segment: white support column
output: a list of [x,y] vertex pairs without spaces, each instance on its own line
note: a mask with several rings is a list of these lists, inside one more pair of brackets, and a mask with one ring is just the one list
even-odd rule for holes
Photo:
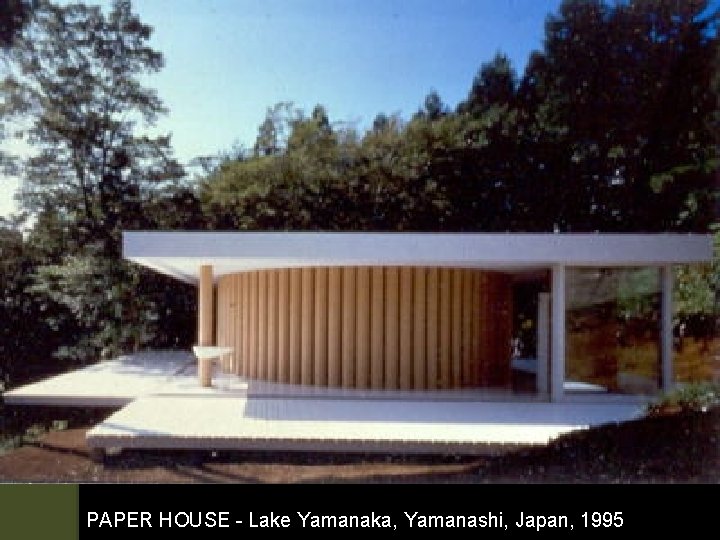
[[538,294],[537,326],[536,351],[537,362],[536,373],[536,389],[539,395],[545,396],[549,396],[549,375],[550,351],[550,325],[551,308],[550,293],[543,292]]
[[[202,265],[199,272],[198,295],[198,345],[203,346],[209,346],[214,345],[214,322],[213,317],[214,313],[213,298],[213,268],[209,265]],[[206,357],[202,358],[198,358],[198,373],[201,386],[206,387],[211,386],[212,368],[213,357]]]
[[661,270],[661,325],[660,329],[661,365],[661,375],[662,389],[669,392],[674,386],[673,348],[673,265],[664,265]]
[[552,267],[552,288],[551,293],[552,297],[551,308],[551,354],[550,377],[550,401],[560,401],[564,395],[565,363],[566,329],[565,319],[566,305],[566,274],[564,265],[558,264]]
[[198,344],[202,346],[214,345],[213,329],[214,325],[213,317],[214,313],[213,298],[213,268],[209,265],[202,265],[199,272],[198,295]]

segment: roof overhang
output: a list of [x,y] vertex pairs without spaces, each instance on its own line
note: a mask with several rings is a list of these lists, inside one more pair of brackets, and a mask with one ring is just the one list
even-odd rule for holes
[[212,265],[215,276],[251,270],[316,266],[439,266],[517,269],[547,267],[557,264],[572,266],[631,266],[677,264],[707,262],[712,259],[712,239],[711,235],[681,234],[478,233],[276,232],[253,232],[125,231],[123,235],[123,252],[124,258],[189,283],[197,283],[200,265]]

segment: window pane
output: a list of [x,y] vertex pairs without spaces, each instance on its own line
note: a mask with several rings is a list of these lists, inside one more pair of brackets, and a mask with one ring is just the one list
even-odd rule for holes
[[565,391],[632,393],[654,393],[659,389],[660,367],[659,329],[660,323],[660,271],[656,268],[575,268],[567,270],[567,336]]
[[688,383],[713,380],[720,381],[720,337],[717,332],[716,297],[713,282],[717,280],[713,265],[709,264],[678,265],[675,270],[675,280],[673,304],[675,310],[673,344],[674,342],[674,375],[676,383]]

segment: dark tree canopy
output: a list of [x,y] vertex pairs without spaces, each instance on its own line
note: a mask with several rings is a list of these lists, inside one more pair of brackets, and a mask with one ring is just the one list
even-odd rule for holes
[[33,5],[33,0],[3,0],[0,4],[0,48],[6,49],[12,46],[14,42],[20,35],[30,18]]
[[491,62],[484,63],[474,79],[467,99],[458,105],[458,112],[479,115],[486,111],[490,106],[510,105],[514,98],[517,77],[509,59],[506,55],[498,53]]
[[34,256],[22,289],[32,297],[42,299],[48,307],[43,319],[54,328],[69,328],[56,352],[63,357],[85,361],[164,340],[159,307],[183,315],[191,305],[182,287],[127,263],[120,258],[120,234],[123,229],[154,228],[160,225],[200,226],[197,209],[177,185],[184,172],[172,156],[169,137],[149,137],[146,131],[166,109],[154,90],[141,84],[141,77],[157,72],[163,65],[163,55],[148,45],[152,30],[138,18],[128,0],[116,0],[108,10],[80,3],[59,5],[46,0],[36,0],[31,14],[6,54],[7,74],[0,84],[4,120],[17,121],[34,153],[15,158],[16,170],[23,182],[22,208],[34,218],[34,224],[22,244]]
[[672,2],[656,0],[608,5],[600,1],[567,1],[547,20],[545,52],[531,61],[522,92],[534,120],[534,129],[554,136],[553,146],[565,154],[566,159],[557,159],[555,199],[562,201],[557,211],[560,227],[574,229],[627,230],[706,229],[713,213],[711,170],[717,167],[717,132],[707,123],[717,110],[717,95],[710,85],[717,48],[717,15],[707,16],[707,2]]
[[440,96],[437,91],[433,90],[426,96],[422,107],[415,115],[416,118],[424,118],[430,120],[437,120],[448,113],[449,111],[448,107],[444,104]]
[[33,17],[9,54],[10,70],[1,87],[5,103],[3,113],[9,119],[20,119],[27,128],[26,135],[36,153],[20,162],[20,174],[24,180],[23,207],[34,214],[40,211],[48,200],[69,219],[76,219],[87,236],[80,241],[90,242],[111,234],[116,239],[120,227],[130,225],[136,219],[139,200],[152,190],[181,175],[181,170],[172,158],[168,137],[149,137],[142,132],[142,124],[149,126],[166,110],[155,91],[140,84],[139,77],[162,69],[163,56],[146,45],[152,31],[131,10],[130,2],[117,0],[107,15],[98,7],[73,4],[62,7],[40,0],[35,5]]
[[[209,177],[202,194],[225,226],[248,228],[344,228],[506,231],[706,231],[716,217],[718,153],[718,14],[705,2],[636,1],[624,3],[567,0],[547,19],[544,49],[533,53],[521,78],[502,52],[481,65],[466,98],[452,112],[434,90],[426,96],[423,106],[408,123],[380,112],[365,135],[338,131],[330,133],[326,111],[309,116],[283,103],[272,108],[259,131],[255,158]],[[287,210],[271,210],[289,196]]]

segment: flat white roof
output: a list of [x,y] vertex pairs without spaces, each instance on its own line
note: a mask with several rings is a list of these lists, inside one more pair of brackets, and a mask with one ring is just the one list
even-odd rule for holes
[[556,264],[575,266],[627,266],[693,263],[710,261],[712,257],[712,239],[710,235],[684,234],[470,233],[284,232],[127,231],[123,233],[123,252],[124,258],[187,282],[196,283],[200,265],[212,265],[215,276],[255,269],[283,268],[317,266],[440,266],[521,269],[547,267]]

